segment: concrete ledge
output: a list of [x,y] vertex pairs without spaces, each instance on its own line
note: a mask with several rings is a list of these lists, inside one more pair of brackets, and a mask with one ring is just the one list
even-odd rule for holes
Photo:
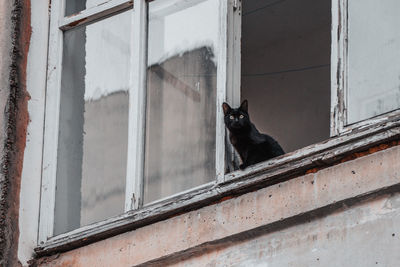
[[370,155],[324,169],[316,173],[306,175],[253,192],[165,220],[104,240],[49,258],[42,258],[42,266],[112,266],[118,262],[118,266],[129,266],[141,264],[181,253],[208,243],[220,240],[229,241],[229,237],[280,222],[290,218],[311,212],[343,201],[356,200],[363,196],[391,188],[397,189],[400,182],[400,147],[396,146]]

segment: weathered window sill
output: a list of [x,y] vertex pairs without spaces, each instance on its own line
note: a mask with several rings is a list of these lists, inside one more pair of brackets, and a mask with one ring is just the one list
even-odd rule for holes
[[42,256],[69,250],[125,232],[133,230],[158,221],[164,220],[178,214],[193,210],[265,187],[311,172],[315,172],[322,168],[328,167],[341,162],[349,160],[400,144],[400,121],[393,120],[368,128],[351,132],[344,135],[331,138],[325,141],[248,168],[244,171],[238,171],[225,175],[225,181],[218,184],[208,184],[196,189],[153,203],[138,210],[133,210],[122,215],[69,232],[52,238],[34,249],[38,256]]

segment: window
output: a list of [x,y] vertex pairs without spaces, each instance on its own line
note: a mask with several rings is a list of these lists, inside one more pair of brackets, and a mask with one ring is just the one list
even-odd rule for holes
[[[144,202],[148,203],[215,180],[216,119],[216,104],[218,56],[218,38],[219,2],[212,0],[192,1],[192,4],[178,4],[166,10],[162,5],[166,5],[168,1],[154,1],[149,3],[147,70],[146,137],[144,179]],[[185,27],[181,26],[184,21]]]
[[[388,0],[378,4],[371,0],[354,1],[342,0],[301,1],[291,0],[265,1],[248,0],[242,3],[236,0],[156,0],[152,1],[138,0],[52,1],[51,11],[45,129],[39,242],[42,249],[55,249],[76,240],[95,240],[95,234],[105,236],[169,216],[175,212],[211,203],[227,194],[240,193],[269,183],[270,178],[304,173],[304,169],[335,161],[338,156],[391,138],[399,133],[390,129],[398,126],[400,62],[399,57],[400,36],[397,31],[400,21],[395,11],[400,7],[396,0]],[[275,137],[289,154],[248,168],[244,171],[235,171],[235,154],[226,139],[221,104],[226,101],[238,106],[242,97],[249,99],[251,117],[259,129]]]
[[130,32],[131,12],[125,12],[89,25],[69,30],[64,33],[61,78],[59,125],[58,137],[56,193],[55,206],[54,233],[59,234],[124,212],[124,201],[128,135],[128,97],[130,61],[130,36],[124,32]]
[[224,153],[224,127],[220,119],[222,111],[216,108],[225,100],[226,85],[227,15],[227,3],[223,0],[196,0],[190,1],[160,0],[151,2],[114,0],[104,1],[77,1],[53,1],[51,8],[51,20],[47,96],[40,231],[40,242],[44,243],[69,233],[111,218],[122,216],[128,212],[176,194],[212,183],[223,176],[223,167]]
[[[344,66],[346,73],[344,76],[344,99],[346,106],[344,107],[345,125],[355,124],[365,120],[400,108],[400,66],[399,62],[400,54],[400,34],[398,30],[400,19],[396,11],[400,9],[400,3],[394,0],[390,0],[379,3],[371,0],[365,1],[347,1],[348,19],[344,21],[347,28],[347,41],[343,58],[348,63]],[[368,16],[362,16],[362,14],[368,14]]]

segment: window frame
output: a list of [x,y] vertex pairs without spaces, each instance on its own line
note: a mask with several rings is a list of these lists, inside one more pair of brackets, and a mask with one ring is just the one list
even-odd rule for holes
[[[45,245],[51,240],[56,240],[60,235],[53,235],[56,183],[58,138],[62,65],[63,35],[65,31],[90,24],[107,17],[115,15],[125,11],[132,12],[132,31],[131,35],[132,51],[130,58],[131,67],[129,97],[128,148],[124,214],[143,207],[144,157],[146,111],[147,34],[147,25],[148,21],[147,10],[148,0],[111,0],[69,16],[64,16],[65,0],[52,1],[50,20],[49,47],[46,94],[45,123],[43,153],[41,199],[40,207],[38,245]],[[218,55],[216,109],[216,175],[214,181],[156,201],[158,203],[190,191],[195,191],[201,188],[223,182],[224,178],[225,158],[225,127],[223,121],[223,112],[221,107],[226,98],[227,93],[227,77],[233,75],[227,75],[227,68],[233,68],[227,62],[228,38],[228,5],[232,3],[224,0],[217,0],[219,4],[219,15],[220,19],[219,28],[220,33],[218,47],[219,51]],[[81,227],[65,234],[84,231],[85,227]],[[172,0],[172,5],[180,0]],[[112,220],[119,217],[108,218]]]
[[[55,167],[50,164],[56,155],[52,154],[50,159],[46,147],[56,144],[54,130],[59,128],[49,129],[49,125],[45,123],[45,137],[40,215],[39,243],[35,251],[39,256],[67,250],[77,247],[171,217],[177,214],[209,205],[225,198],[253,191],[259,188],[287,180],[296,175],[304,175],[309,169],[328,167],[340,162],[351,153],[366,150],[372,146],[400,139],[400,109],[350,125],[346,125],[346,109],[345,94],[346,90],[347,30],[347,0],[332,0],[331,79],[331,138],[259,164],[226,174],[224,172],[227,162],[234,154],[232,147],[227,143],[221,106],[223,101],[228,101],[234,105],[240,105],[240,66],[241,2],[236,0],[221,1],[221,10],[227,10],[227,20],[219,26],[226,34],[226,46],[221,48],[226,53],[220,53],[219,63],[223,68],[218,67],[218,75],[225,75],[225,80],[217,80],[216,149],[216,158],[217,180],[142,206],[143,183],[145,104],[146,90],[147,0],[139,0],[132,1],[120,0],[111,0],[106,3],[114,10],[109,14],[133,7],[134,51],[132,57],[132,94],[130,91],[130,107],[129,132],[128,152],[137,156],[128,155],[128,159],[133,158],[133,164],[128,164],[128,172],[135,178],[130,180],[131,184],[126,183],[126,204],[124,214],[82,227],[60,235],[52,236],[48,234],[52,221],[49,215],[54,208],[54,195],[49,197],[48,191],[55,190]],[[102,4],[96,12],[89,9],[59,21],[53,10],[64,11],[63,1],[52,1],[49,43],[48,76],[48,89],[59,85],[60,79],[62,31],[98,19],[100,14],[105,14],[112,9],[104,9]],[[50,102],[58,93],[47,89],[46,96],[46,123],[49,115],[58,117],[58,103]],[[143,114],[138,117],[131,114]],[[226,155],[225,148],[229,151]]]
[[[347,123],[348,119],[347,109],[348,81],[348,40],[349,36],[348,31],[348,0],[332,0],[332,35],[331,33],[332,38],[331,42],[332,46],[331,59],[331,136],[334,136],[347,133],[380,124],[395,119],[400,116],[400,109],[393,110],[376,116],[353,123]],[[333,40],[337,40],[337,42],[333,42]]]

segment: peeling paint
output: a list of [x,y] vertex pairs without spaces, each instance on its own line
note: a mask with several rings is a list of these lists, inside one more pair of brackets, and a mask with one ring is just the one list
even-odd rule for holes
[[396,140],[386,143],[384,143],[374,146],[362,151],[349,154],[349,155],[345,156],[340,159],[335,162],[337,163],[323,164],[327,166],[324,166],[312,168],[306,171],[305,174],[308,174],[315,173],[325,168],[333,166],[337,164],[343,163],[349,161],[375,153],[392,147],[400,145],[400,140]]
[[357,159],[357,158],[372,154],[392,147],[400,145],[400,140],[395,140],[397,141],[392,141],[388,143],[385,143],[369,148],[366,150],[359,152],[353,153],[345,157],[339,161],[342,163],[351,160]]

